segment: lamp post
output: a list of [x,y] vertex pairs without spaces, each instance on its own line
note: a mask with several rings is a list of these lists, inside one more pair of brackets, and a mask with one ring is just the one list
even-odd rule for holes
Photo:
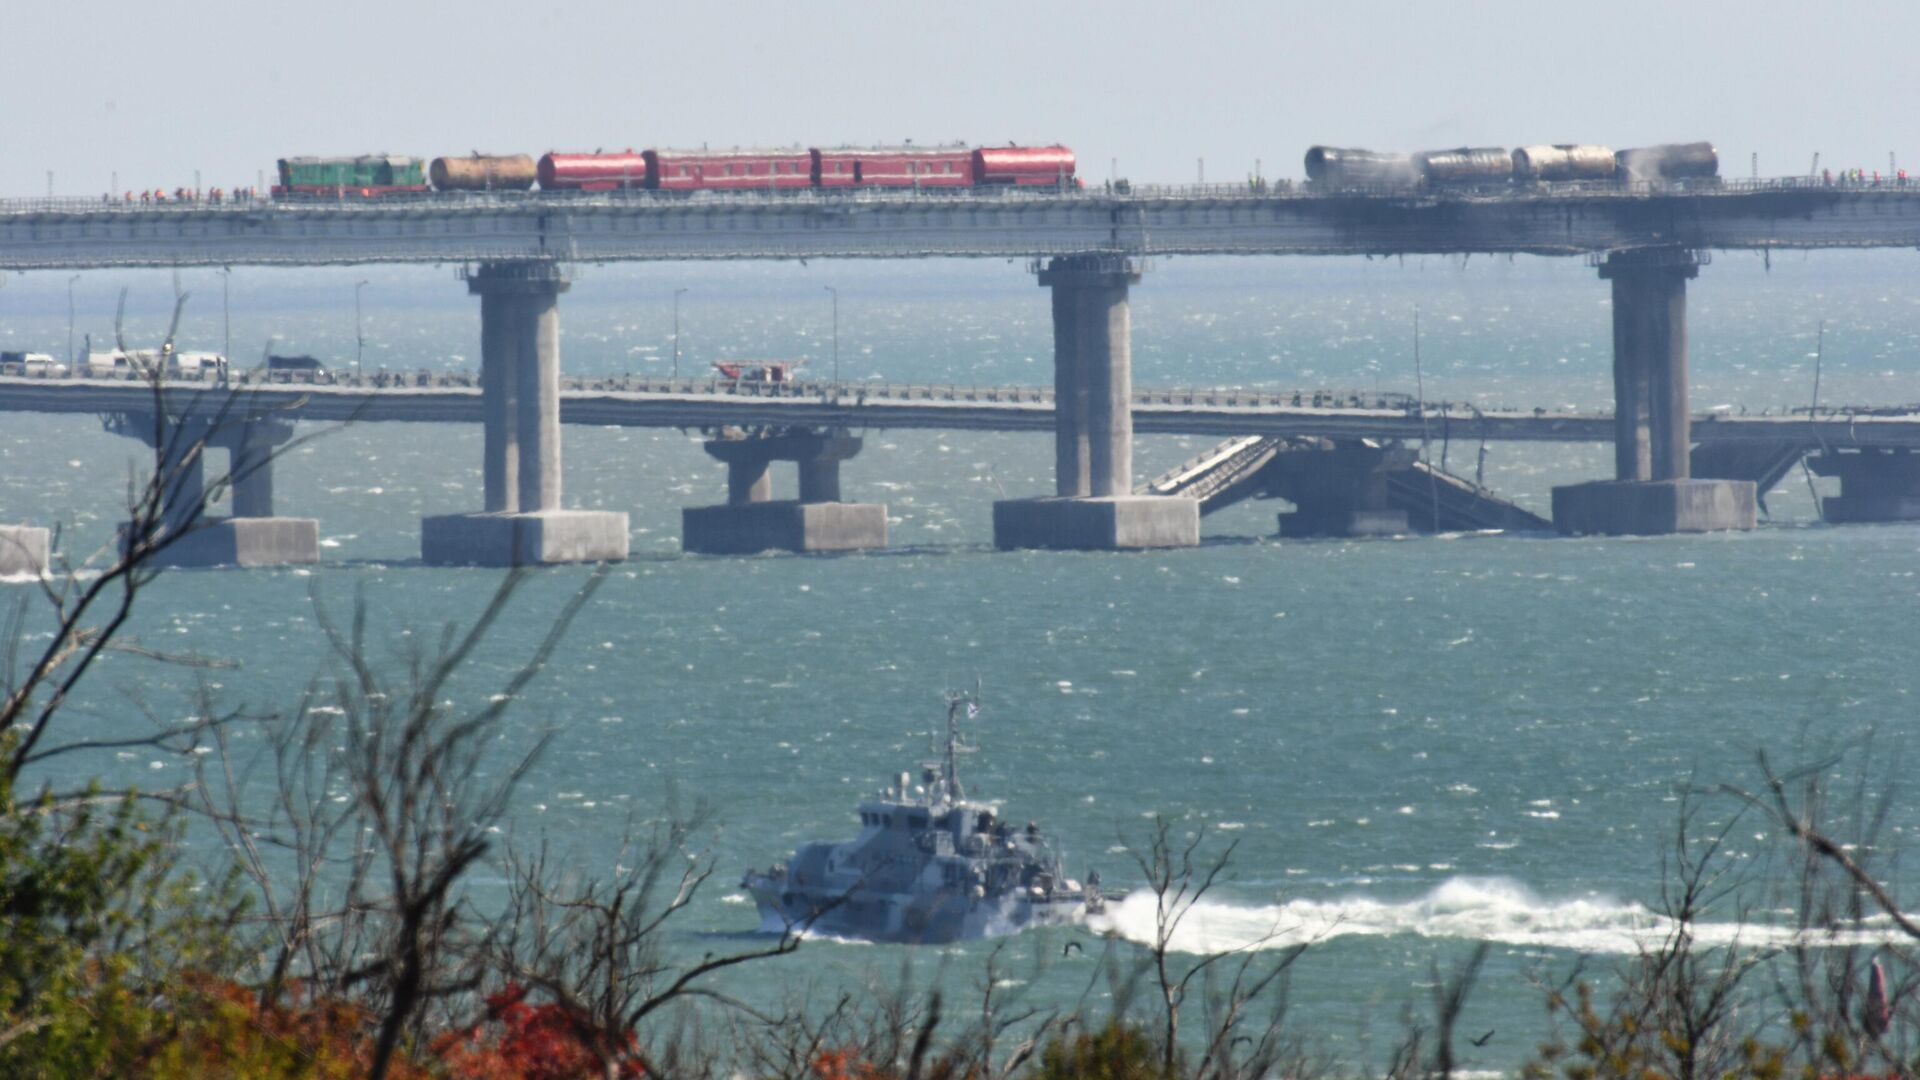
[[231,267],[223,267],[218,271],[222,274],[223,324],[223,355],[230,364],[232,358],[230,322],[229,280],[231,271]]
[[75,360],[73,343],[75,318],[74,285],[82,275],[74,274],[68,280],[69,319],[68,324],[68,358],[69,370],[71,370]]
[[832,370],[833,382],[836,388],[839,384],[838,361],[838,344],[837,289],[832,286],[823,286],[831,294],[832,300]]
[[362,280],[356,283],[354,294],[355,298],[356,342],[355,373],[356,382],[361,377],[364,339],[362,335],[361,322],[361,290],[370,283],[366,280]]
[[673,340],[672,379],[677,382],[680,351],[679,309],[681,295],[689,291],[685,286],[676,290],[673,295]]

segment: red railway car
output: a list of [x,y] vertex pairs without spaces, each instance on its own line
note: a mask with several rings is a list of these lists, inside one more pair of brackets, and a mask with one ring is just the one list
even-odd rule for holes
[[647,188],[664,191],[806,189],[812,186],[812,154],[807,150],[795,148],[771,150],[649,150],[644,153],[649,170]]
[[599,191],[650,187],[649,151],[646,155],[626,150],[612,153],[567,153],[549,152],[539,159],[537,171],[540,188],[545,191]]
[[853,187],[964,187],[973,185],[973,164],[969,150],[963,145],[950,146],[817,149],[811,151],[813,186],[825,188]]
[[1063,146],[1031,147],[1008,146],[973,150],[971,156],[973,183],[978,186],[1001,185],[1030,186],[1049,185],[1076,186],[1075,168],[1076,160],[1072,150]]

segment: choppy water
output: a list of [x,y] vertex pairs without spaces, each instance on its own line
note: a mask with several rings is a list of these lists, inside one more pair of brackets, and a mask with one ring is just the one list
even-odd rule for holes
[[[1298,1009],[1315,1028],[1349,1045],[1426,998],[1428,967],[1486,939],[1496,952],[1464,1026],[1501,1029],[1471,1064],[1498,1068],[1521,1060],[1542,1010],[1520,975],[1585,950],[1616,956],[1662,928],[1652,912],[1681,781],[1749,780],[1754,749],[1790,756],[1875,734],[1885,762],[1913,736],[1920,526],[1830,528],[1814,523],[1805,478],[1792,474],[1769,501],[1774,521],[1754,534],[1646,539],[1446,538],[1357,542],[1275,542],[1271,503],[1245,504],[1207,520],[1201,549],[1147,554],[993,553],[989,502],[1051,487],[1044,437],[879,431],[844,472],[848,497],[889,503],[896,550],[841,558],[694,559],[677,555],[679,506],[722,499],[725,475],[679,432],[568,429],[568,502],[632,513],[636,559],[616,569],[503,740],[503,754],[550,730],[555,741],[513,806],[513,831],[575,848],[582,868],[608,864],[627,816],[657,814],[667,794],[715,803],[714,881],[680,928],[688,954],[726,946],[758,921],[732,880],[809,839],[848,834],[854,800],[919,755],[946,686],[985,683],[972,785],[1062,835],[1074,865],[1125,885],[1151,814],[1209,823],[1238,845],[1233,879],[1184,931],[1182,946],[1318,940],[1296,979]],[[1419,304],[1429,396],[1590,408],[1609,394],[1606,287],[1576,261],[1167,261],[1134,292],[1136,383],[1412,389],[1411,318]],[[1036,382],[1050,367],[1046,298],[1016,264],[588,268],[562,304],[570,371],[666,370],[672,289],[683,286],[683,371],[722,355],[830,358],[826,284],[840,288],[842,373],[914,381]],[[319,667],[312,593],[340,608],[363,589],[383,638],[475,613],[497,574],[417,566],[417,518],[478,505],[478,429],[372,425],[332,435],[280,463],[280,507],[320,518],[328,564],[316,570],[179,573],[163,577],[137,621],[142,639],[243,661],[218,677],[233,700],[285,702]],[[1823,400],[1920,402],[1920,291],[1909,252],[1716,262],[1691,290],[1695,403],[1779,409],[1808,399],[1814,326],[1828,320]],[[367,364],[462,365],[477,351],[474,304],[444,270],[234,273],[234,352],[277,332],[295,349],[351,357],[353,282],[367,279]],[[136,445],[106,437],[89,418],[0,417],[0,521],[63,522],[72,552],[106,541]],[[120,658],[95,681],[77,717],[101,731],[190,710],[191,675]],[[1543,512],[1551,485],[1604,474],[1607,448],[1493,446],[1487,482]],[[545,572],[458,692],[478,698],[532,643],[585,570]],[[65,281],[17,277],[0,294],[0,346],[65,351]],[[88,275],[76,286],[81,330],[106,335],[118,284],[133,284],[129,330],[156,333],[171,289],[166,275]],[[823,941],[782,962],[780,986],[894,975],[902,950]],[[1028,992],[1078,995],[1093,963],[1038,938],[1017,947],[1056,958]],[[220,347],[219,277],[193,273],[186,341]],[[1201,449],[1202,440],[1141,439],[1144,474]],[[914,961],[971,980],[970,944]],[[1760,826],[1736,833],[1739,856],[1761,863],[1773,848]],[[133,757],[104,766],[151,783],[174,767]],[[1111,918],[1129,936],[1151,925],[1132,901]],[[1920,826],[1910,809],[1890,823],[1897,838]],[[1477,446],[1454,446],[1454,467],[1470,469]]]

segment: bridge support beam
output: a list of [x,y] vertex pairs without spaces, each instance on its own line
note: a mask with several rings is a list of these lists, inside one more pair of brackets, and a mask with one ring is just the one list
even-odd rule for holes
[[0,582],[14,578],[35,578],[45,573],[50,562],[50,530],[37,527],[0,525]]
[[[159,565],[179,567],[310,565],[319,561],[318,519],[274,516],[272,501],[272,450],[294,437],[291,422],[269,418],[231,417],[218,422],[187,417],[158,430],[150,416],[133,415],[109,424],[109,429],[141,440],[151,448],[157,440],[167,445],[159,465],[170,479],[163,500],[162,516],[168,528],[183,531],[157,558]],[[227,451],[232,515],[217,517],[206,510],[206,452],[213,448]]]
[[1816,475],[1840,479],[1841,494],[1820,499],[1821,518],[1832,524],[1920,521],[1920,454],[1908,449],[1848,451],[1826,450],[1808,457],[1808,465]]
[[1411,448],[1374,446],[1360,441],[1341,441],[1319,451],[1293,451],[1277,455],[1265,469],[1268,492],[1293,503],[1296,511],[1278,515],[1279,532],[1284,537],[1348,537],[1400,535],[1410,532],[1408,513],[1391,505],[1388,473],[1411,468],[1418,454]]
[[[728,465],[729,500],[725,505],[683,508],[683,549],[694,554],[750,554],[770,550],[821,552],[875,549],[887,546],[887,513],[885,505],[840,502],[840,465],[860,452],[864,441],[841,432],[790,431],[771,435],[724,434],[705,443],[706,452]],[[797,500],[772,500],[770,466],[776,460],[796,463],[799,495]]]
[[1615,480],[1553,488],[1553,513],[1556,530],[1569,534],[1658,534],[1755,528],[1757,518],[1756,486],[1750,481],[1693,479],[1690,474],[1691,440],[1687,369],[1686,282],[1698,274],[1698,257],[1683,248],[1649,248],[1613,252],[1600,267],[1600,276],[1612,286],[1615,404]]
[[558,266],[551,262],[482,263],[468,278],[469,292],[481,299],[481,328],[484,513],[427,517],[422,524],[422,558],[429,564],[503,566],[624,560],[629,552],[628,519],[626,513],[562,510],[562,458],[559,413],[559,343],[558,296],[571,285]]
[[1196,545],[1199,538],[1199,507],[1193,498],[1133,495],[1129,287],[1141,279],[1130,259],[1114,256],[1053,257],[1039,275],[1039,285],[1050,289],[1054,327],[1056,495],[1050,498],[999,501],[993,505],[995,541],[999,548],[1113,549]]

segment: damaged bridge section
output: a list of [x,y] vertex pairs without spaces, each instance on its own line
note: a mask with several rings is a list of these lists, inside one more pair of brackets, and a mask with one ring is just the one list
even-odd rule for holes
[[1136,489],[1139,495],[1184,496],[1198,501],[1203,516],[1250,498],[1280,498],[1294,504],[1295,511],[1279,515],[1282,536],[1354,536],[1457,531],[1549,531],[1551,522],[1461,477],[1420,460],[1413,449],[1375,441],[1246,436],[1226,440]]

